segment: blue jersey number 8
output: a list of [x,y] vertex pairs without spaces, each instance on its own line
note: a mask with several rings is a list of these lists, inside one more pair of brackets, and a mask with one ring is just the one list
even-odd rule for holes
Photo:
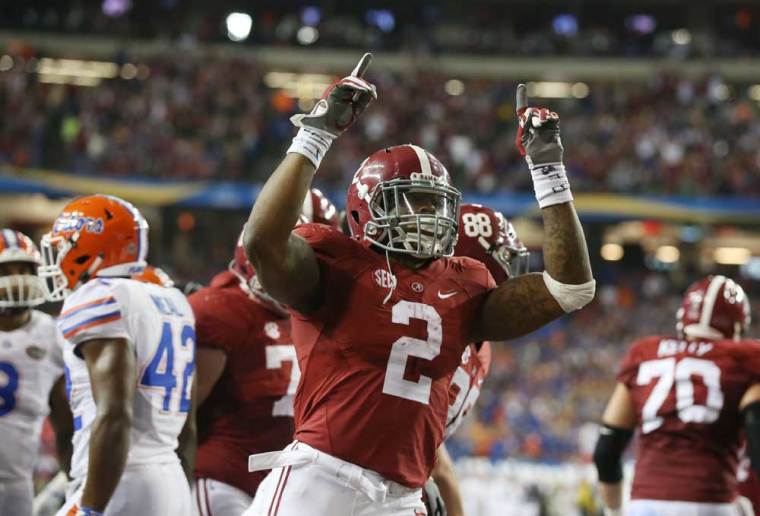
[[[162,409],[169,412],[173,392],[177,385],[177,380],[174,371],[174,335],[171,323],[164,322],[158,347],[153,357],[143,373],[140,383],[144,386],[152,388],[164,388],[164,393]],[[178,412],[188,412],[190,407],[190,400],[187,395],[188,382],[194,370],[194,359],[186,363],[182,376],[181,393]],[[192,326],[186,325],[182,328],[180,336],[182,346],[186,347],[189,343],[195,348],[196,335]]]
[[7,383],[0,387],[0,417],[4,416],[11,412],[16,407],[16,392],[18,388],[19,380],[19,374],[15,367],[10,362],[0,362],[0,373],[4,373],[7,378]]

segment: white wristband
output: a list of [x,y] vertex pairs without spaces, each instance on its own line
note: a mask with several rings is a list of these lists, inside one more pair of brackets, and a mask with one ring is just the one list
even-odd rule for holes
[[335,137],[325,131],[307,127],[301,127],[296,135],[293,139],[290,147],[288,148],[287,153],[298,153],[309,159],[314,166],[318,168],[322,160],[329,149],[334,138]]
[[528,161],[533,181],[535,194],[540,207],[543,208],[557,204],[568,202],[573,200],[564,166],[561,162],[535,165]]

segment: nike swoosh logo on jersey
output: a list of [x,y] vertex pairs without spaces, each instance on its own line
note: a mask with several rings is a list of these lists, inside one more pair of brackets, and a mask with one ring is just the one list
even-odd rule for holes
[[439,290],[437,294],[440,299],[447,299],[457,294],[457,291],[447,292],[448,293],[443,293]]

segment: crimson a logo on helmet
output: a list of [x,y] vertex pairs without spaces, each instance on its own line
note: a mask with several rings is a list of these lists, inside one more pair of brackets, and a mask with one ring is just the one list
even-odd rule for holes
[[384,269],[378,269],[373,272],[373,277],[377,285],[383,288],[391,288],[395,287],[396,283],[396,278],[388,271]]

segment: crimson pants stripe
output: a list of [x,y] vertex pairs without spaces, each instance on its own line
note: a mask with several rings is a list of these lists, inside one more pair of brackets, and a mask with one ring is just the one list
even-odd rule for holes
[[200,479],[196,479],[196,503],[200,516],[207,516],[203,514],[203,504],[201,503],[200,496],[201,488],[200,483]]
[[277,502],[273,516],[276,516],[279,510],[279,507],[282,500],[285,487],[290,473],[292,469],[292,466],[288,466],[281,488],[277,501]]
[[208,515],[209,516],[213,516],[213,514],[211,510],[207,486],[207,479],[204,479],[204,490],[206,503],[206,507]]
[[272,516],[274,507],[278,497],[278,493],[280,489],[281,484],[287,468],[283,467],[281,470],[277,485],[272,498],[268,512],[268,516]]

